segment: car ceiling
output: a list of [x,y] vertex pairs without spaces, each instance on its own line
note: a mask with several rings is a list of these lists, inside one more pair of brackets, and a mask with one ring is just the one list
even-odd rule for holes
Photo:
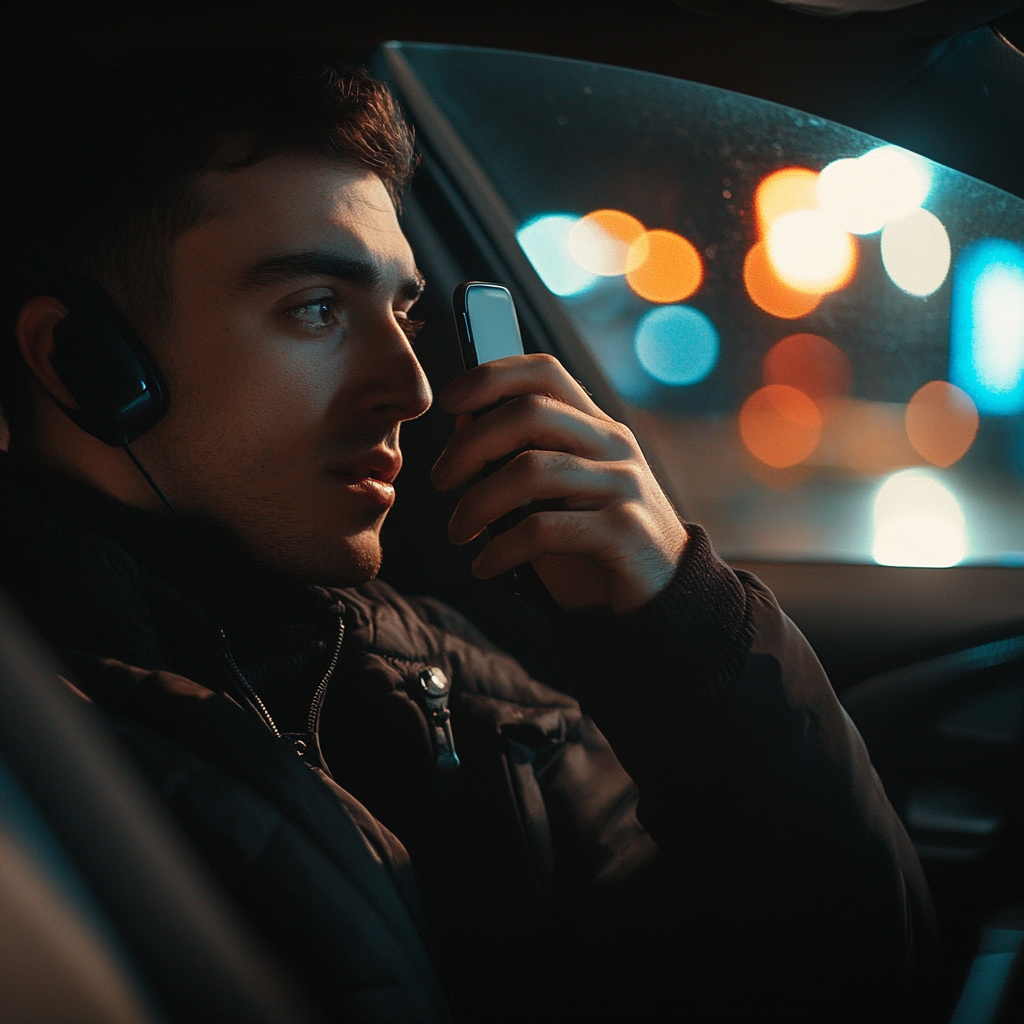
[[607,63],[681,77],[775,101],[843,123],[911,149],[1024,197],[1024,18],[1020,0],[926,0],[896,10],[860,12],[841,17],[825,17],[766,0],[643,0],[620,4],[511,2],[374,2],[213,3],[154,2],[129,8],[121,4],[15,3],[6,5],[4,49],[17,68],[70,58],[101,62],[126,51],[204,47],[214,45],[281,46],[361,60],[380,42],[392,38],[498,47]]

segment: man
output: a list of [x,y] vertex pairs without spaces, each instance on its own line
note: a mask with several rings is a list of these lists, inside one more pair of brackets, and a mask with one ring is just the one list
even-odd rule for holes
[[[449,536],[462,544],[526,500],[562,498],[564,510],[539,512],[485,545],[472,570],[488,578],[530,561],[553,598],[597,727],[573,699],[537,683],[454,611],[428,599],[406,600],[375,579],[381,559],[379,536],[401,464],[399,426],[427,410],[432,393],[412,347],[414,304],[424,286],[395,210],[414,163],[411,140],[384,87],[360,73],[294,61],[216,56],[135,66],[68,89],[26,118],[5,238],[9,306],[2,393],[12,439],[3,466],[3,584],[63,659],[74,687],[100,708],[254,928],[330,1017],[382,1020],[480,1019],[889,1019],[911,1014],[928,968],[931,902],[912,848],[812,651],[757,579],[727,569],[699,526],[681,524],[628,429],[607,417],[554,359],[532,355],[480,366],[438,396],[458,428],[432,470],[438,488],[458,489],[507,452],[526,451],[463,494]],[[123,449],[100,440],[67,350],[69,331],[111,299],[153,361],[168,393],[167,408]]]

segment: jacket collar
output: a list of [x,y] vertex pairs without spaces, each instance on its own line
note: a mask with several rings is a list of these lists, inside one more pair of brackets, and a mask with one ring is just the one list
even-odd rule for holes
[[226,682],[217,646],[217,633],[222,628],[231,640],[232,653],[261,696],[281,706],[284,718],[294,717],[287,705],[308,706],[307,690],[320,679],[325,647],[337,632],[338,595],[284,577],[250,559],[229,533],[215,524],[125,505],[86,483],[35,463],[4,454],[0,455],[0,544],[3,548],[3,584],[46,639],[60,650],[114,658],[148,669],[170,669],[219,690]]
[[209,521],[126,505],[86,483],[45,466],[3,453],[0,457],[0,475],[5,495],[3,519],[28,511],[45,517],[50,531],[93,536],[113,544],[124,551],[144,574],[159,578],[228,629],[257,632],[266,625],[305,621],[325,607],[323,591],[286,577],[251,559],[227,530]]

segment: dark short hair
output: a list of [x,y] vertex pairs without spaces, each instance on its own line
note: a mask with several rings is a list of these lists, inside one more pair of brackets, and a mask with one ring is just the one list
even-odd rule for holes
[[23,303],[69,273],[90,275],[112,295],[142,337],[158,329],[170,309],[169,258],[173,242],[208,213],[198,182],[203,172],[249,166],[281,153],[300,152],[324,155],[368,168],[380,177],[397,206],[416,165],[412,135],[386,86],[359,69],[293,55],[222,52],[138,57],[101,72],[64,71],[40,81],[8,81],[5,99],[2,206],[3,334],[0,346],[0,401],[13,435],[26,420],[27,370],[18,352],[14,327]]

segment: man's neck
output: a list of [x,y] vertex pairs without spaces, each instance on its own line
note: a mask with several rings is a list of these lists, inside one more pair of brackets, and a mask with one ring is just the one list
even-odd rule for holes
[[[164,506],[124,450],[105,444],[76,425],[52,402],[46,399],[38,399],[33,406],[30,428],[12,435],[9,450],[12,455],[47,467],[84,483],[126,505],[146,509],[163,510]],[[141,455],[145,462],[145,450]]]

